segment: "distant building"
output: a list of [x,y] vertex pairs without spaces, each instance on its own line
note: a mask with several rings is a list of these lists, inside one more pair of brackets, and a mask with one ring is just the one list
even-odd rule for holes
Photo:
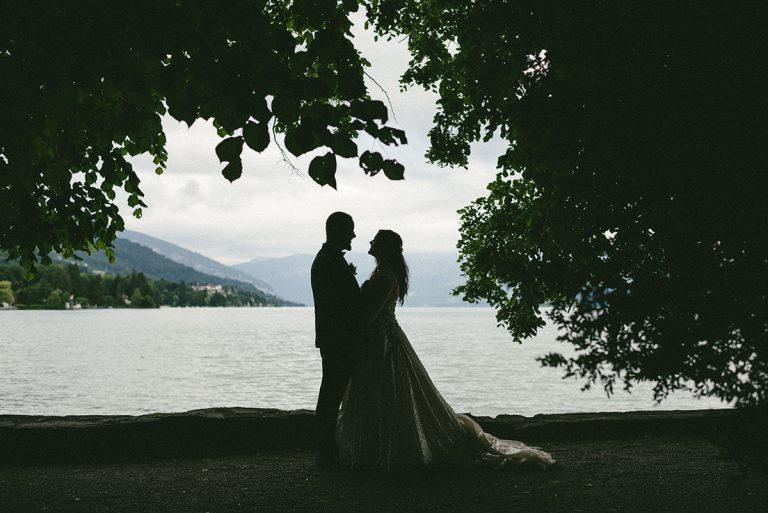
[[207,284],[203,285],[191,285],[191,288],[195,291],[205,291],[207,295],[210,295],[217,292],[224,294],[225,293],[223,285],[217,284]]
[[74,295],[70,295],[68,300],[65,304],[65,309],[68,309],[77,310],[82,308],[82,305],[76,302]]

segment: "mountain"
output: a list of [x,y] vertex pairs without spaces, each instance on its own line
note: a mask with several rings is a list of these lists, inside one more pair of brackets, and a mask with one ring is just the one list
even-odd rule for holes
[[269,292],[262,291],[251,283],[234,279],[207,274],[176,262],[160,254],[145,246],[123,238],[117,238],[114,244],[116,255],[116,260],[114,264],[110,264],[105,254],[98,252],[91,255],[77,253],[82,260],[79,265],[87,267],[90,271],[102,271],[114,274],[126,275],[135,271],[144,273],[148,277],[175,282],[183,281],[189,284],[216,284],[236,287],[244,291],[258,293],[270,304],[286,305],[290,303]]
[[[233,265],[233,267],[260,279],[268,279],[276,293],[282,297],[308,305],[313,305],[310,281],[310,270],[314,255],[298,254],[285,257],[256,259],[245,263]],[[361,275],[358,270],[358,277]]]
[[[118,260],[111,266],[104,254],[80,255],[92,270],[104,270],[117,274],[127,274],[135,270],[153,278],[192,283],[204,283],[230,285],[248,291],[259,290],[275,300],[283,299],[309,305],[313,304],[310,280],[310,270],[314,255],[300,254],[276,258],[258,258],[231,267],[169,242],[137,232],[127,230],[114,242]],[[456,254],[415,253],[406,256],[410,271],[410,290],[405,302],[406,306],[472,306],[449,292],[463,282]],[[348,252],[346,259],[357,266],[357,280],[362,283],[373,270],[374,260],[370,255],[360,252]]]
[[[451,295],[450,291],[463,282],[456,255],[447,254],[412,254],[405,257],[410,269],[410,289],[405,301],[405,306],[476,306],[464,302],[458,297]],[[283,297],[309,305],[313,304],[310,280],[310,268],[315,255],[298,254],[280,258],[259,258],[232,266],[258,278],[268,279],[277,294]],[[364,253],[350,252],[344,257],[357,267],[357,280],[362,283],[370,274],[373,269],[374,262],[372,257]]]
[[146,247],[163,256],[177,263],[203,273],[207,275],[249,283],[258,289],[270,293],[274,293],[270,284],[238,269],[227,266],[200,254],[166,241],[130,230],[126,230],[120,234],[120,238],[128,240]]

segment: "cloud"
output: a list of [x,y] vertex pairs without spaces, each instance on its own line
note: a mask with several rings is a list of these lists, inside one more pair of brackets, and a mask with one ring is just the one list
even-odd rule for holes
[[198,181],[191,179],[192,180],[187,180],[183,187],[179,191],[182,195],[187,197],[189,199],[197,199],[201,197],[201,187]]

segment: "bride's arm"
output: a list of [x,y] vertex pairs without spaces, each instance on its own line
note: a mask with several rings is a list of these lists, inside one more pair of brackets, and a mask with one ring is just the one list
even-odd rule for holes
[[362,329],[368,328],[371,325],[385,305],[387,301],[394,289],[396,283],[389,277],[381,274],[372,277],[362,285]]

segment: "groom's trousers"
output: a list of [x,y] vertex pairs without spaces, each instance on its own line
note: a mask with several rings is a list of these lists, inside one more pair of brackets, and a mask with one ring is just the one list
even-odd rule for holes
[[337,446],[335,438],[335,432],[339,408],[351,376],[353,365],[353,356],[349,350],[327,349],[323,348],[321,352],[322,364],[322,378],[316,410],[318,442],[317,453],[322,458],[334,459],[338,457]]

